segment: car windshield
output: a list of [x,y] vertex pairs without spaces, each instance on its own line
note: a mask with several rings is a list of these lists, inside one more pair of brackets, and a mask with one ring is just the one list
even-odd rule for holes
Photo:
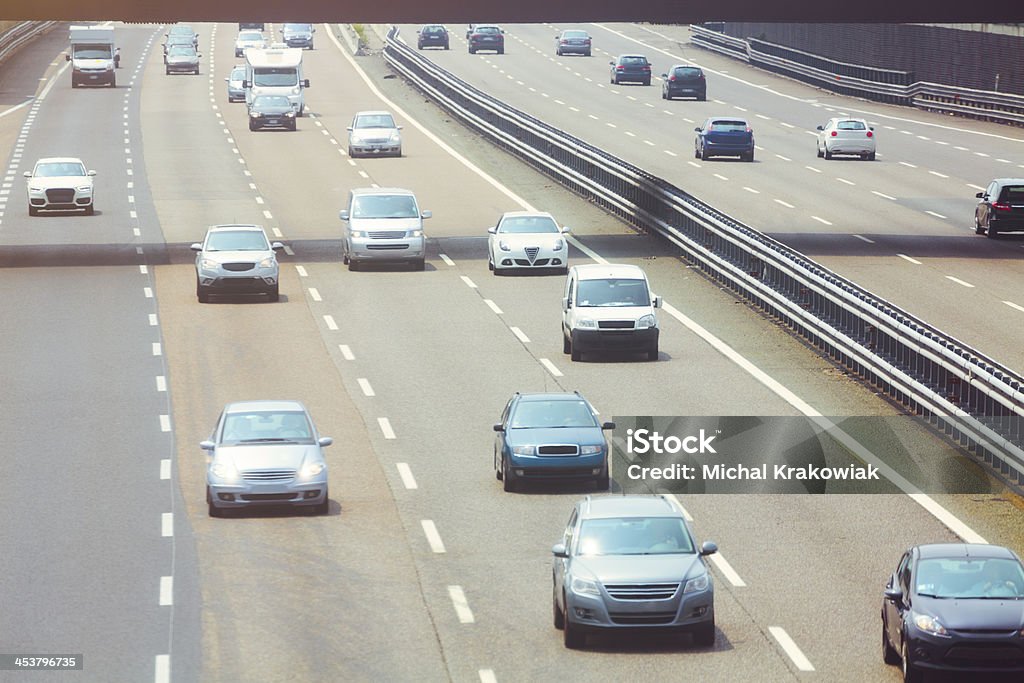
[[475,30],[476,33],[485,34],[495,34],[500,33],[500,29],[496,27],[490,26],[478,26]]
[[674,69],[673,74],[678,78],[698,78],[703,74],[699,68],[689,67],[678,67]]
[[111,51],[112,47],[108,44],[99,44],[95,45],[76,45],[74,48],[74,57],[77,59],[109,59],[111,56]]
[[230,74],[230,80],[235,81],[239,81],[244,80],[245,76],[245,67],[235,67]]
[[577,30],[565,30],[562,35],[563,38],[587,38],[588,36],[587,31]]
[[840,130],[865,130],[866,128],[865,124],[860,121],[839,121],[836,127]]
[[375,114],[373,115],[361,115],[357,116],[353,127],[358,129],[377,128],[396,128],[393,117],[389,114]]
[[313,443],[313,431],[305,413],[298,411],[290,411],[272,412],[261,412],[233,413],[225,417],[221,439],[221,444],[274,443],[288,442],[301,443]]
[[263,41],[262,33],[258,32],[244,32],[239,34],[238,39],[239,42]]
[[1024,203],[1024,185],[1018,185],[1016,186],[1008,186],[1004,187],[1000,194],[999,201],[1009,203],[1017,204]]
[[353,198],[351,214],[352,218],[417,218],[419,214],[414,197],[408,195],[366,195]]
[[259,109],[291,108],[291,104],[287,97],[279,95],[266,95],[254,97],[252,104],[252,108]]
[[592,412],[583,400],[521,400],[517,404],[509,420],[509,429],[595,427],[599,426]]
[[305,23],[288,23],[284,25],[283,31],[287,33],[310,33],[312,28],[311,24]]
[[427,26],[422,29],[422,33],[427,34],[441,34],[445,32],[444,27],[438,26]]
[[695,553],[691,537],[682,519],[665,517],[627,517],[623,518],[602,518],[583,520],[578,538],[577,555],[638,555],[691,554]]
[[916,594],[927,597],[958,599],[1024,599],[1024,568],[1015,558],[937,558],[920,560],[915,577]]
[[253,80],[253,85],[260,87],[279,87],[294,86],[298,84],[298,74],[296,68],[274,68],[259,68],[254,71]]
[[626,56],[620,58],[620,64],[627,66],[643,66],[648,64],[646,58],[641,56]]
[[269,251],[270,247],[263,231],[247,230],[221,230],[209,234],[203,251]]
[[55,177],[78,176],[86,176],[86,171],[84,167],[81,163],[73,162],[49,162],[37,164],[33,175],[36,177]]
[[581,280],[578,286],[577,305],[583,307],[648,306],[650,302],[646,281],[642,279],[625,279],[610,278],[606,279]]
[[189,45],[175,45],[170,47],[168,52],[169,56],[196,56],[196,52],[194,48]]
[[747,128],[747,124],[746,121],[740,120],[713,120],[710,125],[709,129],[713,127],[713,130],[717,132],[746,132]]
[[552,218],[544,216],[519,216],[517,217],[507,217],[501,221],[498,227],[498,233],[560,233],[558,226]]
[[184,35],[190,37],[194,35],[194,31],[191,27],[187,26],[173,26],[168,30],[168,35]]

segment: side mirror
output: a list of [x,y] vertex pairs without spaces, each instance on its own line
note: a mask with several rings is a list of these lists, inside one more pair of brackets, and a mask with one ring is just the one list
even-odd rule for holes
[[568,558],[568,553],[566,547],[563,543],[558,543],[552,546],[552,553],[555,557],[562,558]]
[[403,128],[403,126],[396,126],[397,131],[398,130],[402,130]]
[[304,88],[308,88],[310,87],[310,83],[309,79],[304,79],[302,83]]
[[88,176],[96,176],[97,172],[94,170],[90,170],[86,172]]
[[343,210],[339,211],[339,218],[344,221],[348,221],[349,219],[349,211],[347,210]]
[[657,309],[661,308],[662,306],[662,297],[657,295],[653,298],[652,302],[652,306]]
[[[976,193],[975,197],[980,199],[985,197],[985,193],[983,192],[979,192],[977,193]],[[28,177],[28,172],[26,172],[26,177]]]
[[869,129],[869,130],[873,131],[875,130],[874,126],[870,126]]
[[190,249],[197,252],[202,250],[202,244],[200,243],[194,243],[190,245]]
[[712,541],[706,541],[701,545],[700,556],[707,556],[718,552],[718,548],[717,544]]
[[823,126],[820,125],[816,127],[817,132],[818,131],[822,131],[824,130]]
[[421,213],[421,218],[426,219],[428,219],[432,217],[432,211],[430,210],[423,210]]
[[662,73],[660,77],[663,79],[667,79],[668,78],[668,74],[666,73]]
[[700,133],[702,129],[700,127],[696,127],[695,126],[694,131]]
[[614,66],[615,64],[615,62],[610,60],[609,65]]
[[326,447],[331,445],[335,442],[332,437],[320,437],[318,440],[318,445],[322,447]]
[[568,226],[562,226],[561,231],[562,234],[568,234],[570,231],[570,227]]
[[493,431],[498,432],[503,432],[504,430],[503,425],[501,424],[494,424],[493,427]]
[[273,250],[282,250],[284,247],[283,243],[276,241],[271,244],[272,251]]
[[347,127],[346,130],[350,132],[353,131],[354,128],[351,126]]
[[66,61],[71,61],[71,57],[70,54],[65,54],[65,57]]
[[228,77],[224,78],[225,83],[226,82],[230,82],[230,78],[226,78]]
[[604,422],[602,425],[602,430],[614,430],[616,426],[614,422]]
[[571,306],[571,302],[569,298],[570,297],[563,297],[562,300],[562,306],[563,310],[567,310],[572,307]]
[[215,444],[213,441],[205,440],[199,443],[199,445],[202,450],[207,451],[211,451],[215,449]]
[[242,85],[243,89],[247,89],[251,87],[251,82],[247,80],[242,80]]
[[895,602],[902,602],[903,596],[902,590],[898,587],[894,587],[892,588],[886,588],[883,593],[885,599]]
[[[30,171],[25,171],[22,175],[26,178],[31,178],[32,176],[32,172]],[[979,196],[981,196],[980,193]]]
[[488,234],[496,234],[497,232],[497,226],[492,226],[487,229]]

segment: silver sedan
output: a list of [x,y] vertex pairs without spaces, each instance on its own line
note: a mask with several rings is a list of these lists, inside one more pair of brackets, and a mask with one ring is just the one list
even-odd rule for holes
[[226,404],[209,439],[200,443],[200,447],[209,454],[206,497],[210,517],[221,517],[225,510],[264,506],[301,506],[311,509],[314,514],[327,514],[329,505],[328,470],[321,450],[333,443],[333,439],[319,435],[305,406],[297,400],[258,400]]

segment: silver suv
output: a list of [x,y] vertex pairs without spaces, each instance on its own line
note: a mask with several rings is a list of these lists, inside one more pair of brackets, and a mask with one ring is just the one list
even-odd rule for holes
[[563,630],[565,647],[574,649],[584,647],[587,632],[609,632],[615,629],[664,629],[692,633],[695,645],[709,647],[715,643],[713,584],[704,557],[717,552],[717,546],[710,540],[697,549],[690,529],[679,506],[665,496],[628,495],[603,497],[587,497],[575,505],[560,543],[553,546],[553,611],[555,628]]
[[414,194],[409,190],[394,188],[358,188],[350,191],[347,207],[339,212],[340,219],[345,222],[342,241],[343,261],[351,271],[358,270],[361,263],[369,261],[389,261],[410,262],[417,271],[425,268],[425,239],[422,220],[432,216],[430,210],[421,210]]
[[283,249],[283,244],[279,242],[270,243],[261,226],[248,224],[211,225],[203,243],[193,243],[190,248],[196,252],[196,293],[199,303],[208,303],[212,294],[234,295],[239,294],[265,294],[270,302],[279,301],[279,265],[274,251]]

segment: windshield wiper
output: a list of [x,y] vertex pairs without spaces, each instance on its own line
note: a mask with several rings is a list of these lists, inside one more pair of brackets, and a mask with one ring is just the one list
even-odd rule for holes
[[239,443],[272,443],[293,442],[293,440],[289,438],[273,437],[262,437],[264,438],[244,439],[239,441]]

